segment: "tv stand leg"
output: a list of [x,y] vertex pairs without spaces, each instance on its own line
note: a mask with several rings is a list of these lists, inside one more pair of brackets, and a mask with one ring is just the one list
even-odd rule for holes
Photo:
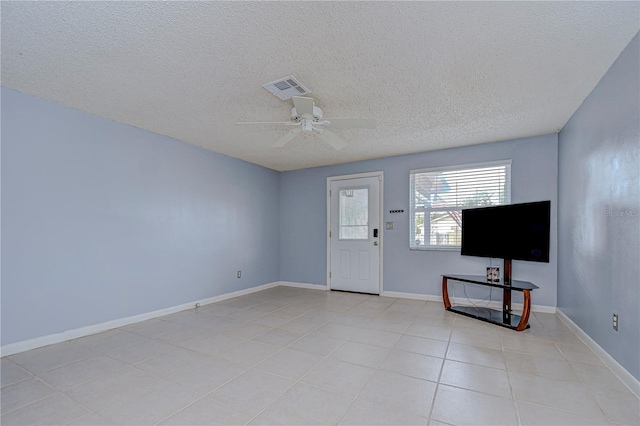
[[523,305],[523,310],[520,322],[516,328],[516,331],[521,331],[525,330],[528,324],[528,320],[530,315],[531,308],[531,304],[530,291],[528,290],[523,290],[523,298],[524,296]]
[[512,276],[512,260],[510,259],[504,259],[504,275],[503,280],[506,286],[511,284]]
[[442,290],[443,298],[445,309],[450,309],[451,307],[450,298],[449,300],[448,291],[447,278],[443,276],[442,281]]

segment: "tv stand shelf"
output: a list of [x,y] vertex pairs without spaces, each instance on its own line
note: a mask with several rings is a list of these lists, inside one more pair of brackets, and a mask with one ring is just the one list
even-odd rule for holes
[[[442,288],[444,305],[446,310],[454,312],[477,319],[519,331],[529,328],[528,320],[531,307],[531,302],[530,291],[539,288],[531,282],[515,280],[509,280],[506,282],[502,279],[498,282],[489,282],[484,276],[466,275],[442,275]],[[503,288],[503,307],[502,311],[488,308],[478,308],[471,306],[452,306],[449,299],[448,292],[448,280],[499,288]],[[522,316],[511,314],[511,292],[515,290],[523,292],[524,299]]]

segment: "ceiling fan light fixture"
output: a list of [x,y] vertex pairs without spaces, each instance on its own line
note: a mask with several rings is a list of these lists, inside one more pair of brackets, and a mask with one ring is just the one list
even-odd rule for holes
[[302,118],[301,127],[303,132],[311,132],[313,129],[313,120],[309,118],[304,118],[303,120]]

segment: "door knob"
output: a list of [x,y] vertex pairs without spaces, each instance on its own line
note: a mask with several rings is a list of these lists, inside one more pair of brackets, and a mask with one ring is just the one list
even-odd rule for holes
[[374,246],[378,246],[378,241],[374,241],[373,244]]

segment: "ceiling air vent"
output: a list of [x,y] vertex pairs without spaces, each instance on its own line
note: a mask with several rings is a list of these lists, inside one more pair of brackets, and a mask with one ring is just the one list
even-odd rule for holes
[[282,100],[286,100],[290,99],[294,96],[299,96],[311,93],[311,91],[304,86],[292,76],[288,76],[263,85],[264,88]]

